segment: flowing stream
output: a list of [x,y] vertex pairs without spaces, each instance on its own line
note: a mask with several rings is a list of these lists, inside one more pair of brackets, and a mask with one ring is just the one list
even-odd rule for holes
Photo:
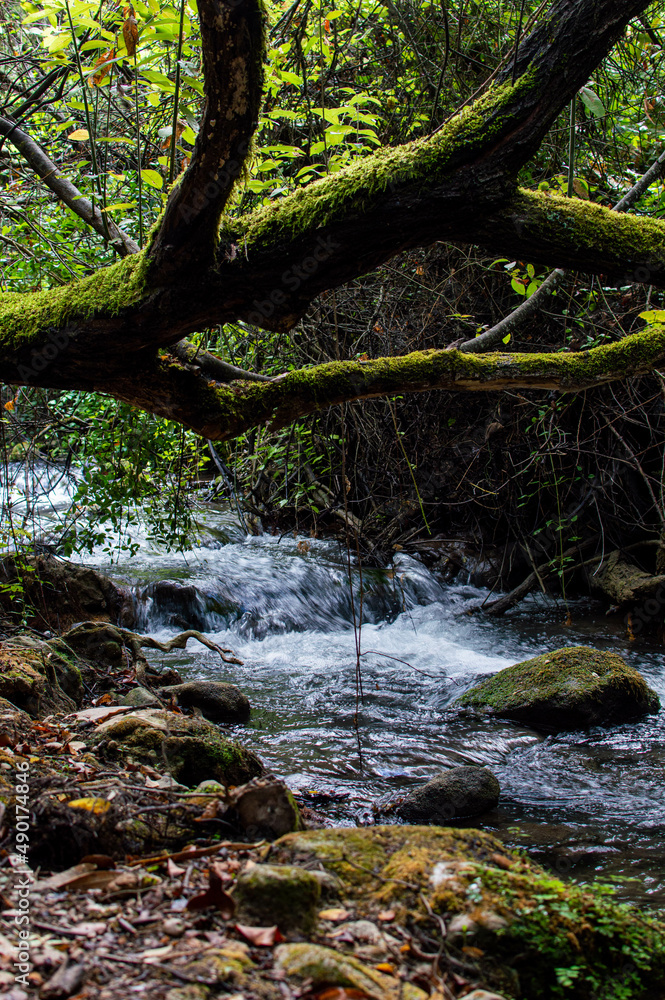
[[464,613],[488,594],[468,585],[444,585],[418,561],[400,553],[388,570],[362,570],[337,543],[290,536],[245,537],[229,511],[210,503],[200,513],[200,545],[186,554],[168,553],[144,540],[136,556],[95,554],[87,560],[134,590],[141,629],[163,638],[189,627],[204,630],[217,644],[233,647],[245,665],[227,666],[214,653],[191,642],[186,653],[152,654],[159,663],[177,667],[185,677],[216,679],[236,683],[249,697],[254,710],[250,724],[228,728],[312,806],[343,825],[379,821],[388,802],[449,765],[485,764],[498,776],[502,790],[500,806],[479,823],[513,847],[521,847],[560,875],[616,879],[619,895],[665,907],[665,710],[640,722],[546,737],[507,722],[472,720],[460,716],[453,703],[476,679],[532,655],[565,645],[586,644],[619,652],[645,676],[665,704],[665,672],[662,647],[643,641],[627,642],[622,617],[606,617],[586,601],[571,604],[572,626],[564,626],[564,607],[532,597],[505,618],[494,620]]

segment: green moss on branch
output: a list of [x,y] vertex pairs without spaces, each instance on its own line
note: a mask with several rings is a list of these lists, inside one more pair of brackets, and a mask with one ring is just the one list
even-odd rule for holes
[[86,320],[97,314],[116,316],[123,309],[137,303],[145,293],[148,264],[146,252],[142,251],[79,281],[44,291],[29,293],[0,293],[0,347],[6,351],[14,351],[35,345],[42,346],[44,332],[50,329],[61,330],[72,320]]

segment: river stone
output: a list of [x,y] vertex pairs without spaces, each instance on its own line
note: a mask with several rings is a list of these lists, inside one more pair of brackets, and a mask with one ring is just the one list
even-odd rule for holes
[[282,944],[275,950],[276,968],[289,979],[293,978],[310,982],[314,988],[339,987],[343,990],[355,990],[373,1000],[426,1000],[428,994],[414,985],[403,982],[361,963],[358,959],[323,946],[309,943]]
[[552,732],[619,723],[657,712],[660,706],[658,696],[647,684],[643,677],[617,654],[580,646],[560,649],[513,665],[480,682],[457,701],[461,707],[516,721],[536,729]]
[[129,754],[139,760],[161,769],[166,768],[175,780],[185,785],[194,786],[207,779],[218,780],[227,786],[243,784],[263,773],[263,766],[257,756],[234,741],[228,739],[211,723],[197,717],[189,717],[162,710],[145,709],[109,719],[98,727],[93,740],[101,753],[110,756]]
[[272,839],[303,829],[297,804],[291,791],[285,783],[271,776],[263,778],[255,778],[248,783],[231,791],[228,796],[227,801],[235,816],[237,823],[247,835],[255,839],[263,838]]
[[321,893],[320,881],[315,874],[296,866],[260,864],[238,876],[234,890],[234,898],[238,907],[235,918],[241,923],[257,926],[271,926],[276,924],[282,932],[297,930],[307,934],[312,931],[316,923]]
[[246,722],[250,717],[250,704],[248,698],[235,685],[213,681],[192,681],[179,684],[160,687],[160,695],[173,696],[182,708],[198,708],[206,719],[218,723]]
[[398,805],[397,812],[405,820],[415,823],[432,823],[444,825],[454,819],[476,816],[487,812],[496,807],[500,796],[500,787],[497,778],[486,768],[475,766],[461,766],[452,768],[437,775],[425,784],[414,789]]

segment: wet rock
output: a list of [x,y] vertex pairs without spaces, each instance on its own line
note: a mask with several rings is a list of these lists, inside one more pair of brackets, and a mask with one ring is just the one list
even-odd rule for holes
[[159,699],[147,689],[137,685],[125,694],[117,698],[118,704],[138,708],[154,706],[160,705]]
[[373,1000],[426,1000],[427,994],[419,988],[386,975],[362,963],[352,956],[343,954],[323,946],[306,943],[280,945],[275,951],[276,967],[289,979],[311,982],[315,990],[325,987],[337,987],[356,990]]
[[320,882],[314,874],[299,867],[262,864],[254,866],[249,872],[239,874],[233,894],[237,904],[236,919],[241,923],[257,926],[271,926],[276,924],[283,933],[296,930],[306,934],[312,931],[316,923],[321,893]]
[[560,731],[622,722],[657,712],[659,708],[659,698],[647,684],[643,677],[617,654],[581,646],[560,649],[511,666],[477,684],[456,702],[460,707],[502,718],[507,718],[543,731]]
[[265,778],[256,778],[244,785],[231,791],[228,798],[229,805],[238,825],[251,837],[263,837],[273,839],[302,828],[297,804],[291,792],[284,782],[269,776]]
[[250,704],[248,699],[235,685],[212,681],[192,681],[160,687],[160,695],[172,696],[182,708],[198,708],[206,719],[218,723],[246,722],[250,717]]
[[22,614],[25,603],[37,611],[38,628],[43,629],[46,621],[54,632],[69,628],[75,622],[91,618],[117,622],[130,626],[133,622],[133,603],[128,593],[92,568],[83,567],[51,555],[22,556],[20,561],[8,554],[0,559],[0,583],[19,583],[23,589],[19,599],[4,589],[0,591],[0,605],[9,614]]
[[160,580],[150,584],[139,592],[137,596],[140,603],[150,608],[150,620],[185,629],[193,629],[202,631],[226,624],[229,617],[235,619],[238,615],[237,605],[221,601],[213,595],[205,594],[192,584],[185,584],[172,580]]
[[98,727],[93,741],[100,753],[110,756],[129,754],[137,760],[168,771],[175,780],[191,787],[209,778],[217,780],[228,786],[243,784],[263,773],[263,767],[257,756],[237,743],[224,737],[215,726],[203,719],[185,716],[162,710],[144,709],[107,720]]
[[[659,598],[665,590],[665,575],[653,575],[646,572],[624,558],[619,551],[615,550],[606,557],[599,570],[590,577],[593,589],[602,592],[615,606],[625,606],[642,602],[659,594]],[[661,605],[660,614],[661,621],[663,616],[663,608]]]
[[488,769],[474,766],[462,766],[452,768],[436,776],[425,784],[413,790],[397,805],[397,811],[400,816],[410,822],[419,823],[433,823],[444,825],[454,819],[476,816],[487,812],[496,807],[500,796],[500,788],[498,780]]

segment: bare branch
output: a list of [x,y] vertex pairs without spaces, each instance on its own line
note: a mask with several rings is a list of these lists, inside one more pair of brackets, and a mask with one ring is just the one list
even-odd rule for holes
[[[28,134],[7,118],[0,117],[0,134],[12,143],[21,154],[28,164],[57,197],[61,200],[80,218],[100,235],[107,239],[104,219],[101,210],[89,200],[64,176],[41,148]],[[137,253],[139,246],[108,217],[106,221],[111,246],[122,256]]]

